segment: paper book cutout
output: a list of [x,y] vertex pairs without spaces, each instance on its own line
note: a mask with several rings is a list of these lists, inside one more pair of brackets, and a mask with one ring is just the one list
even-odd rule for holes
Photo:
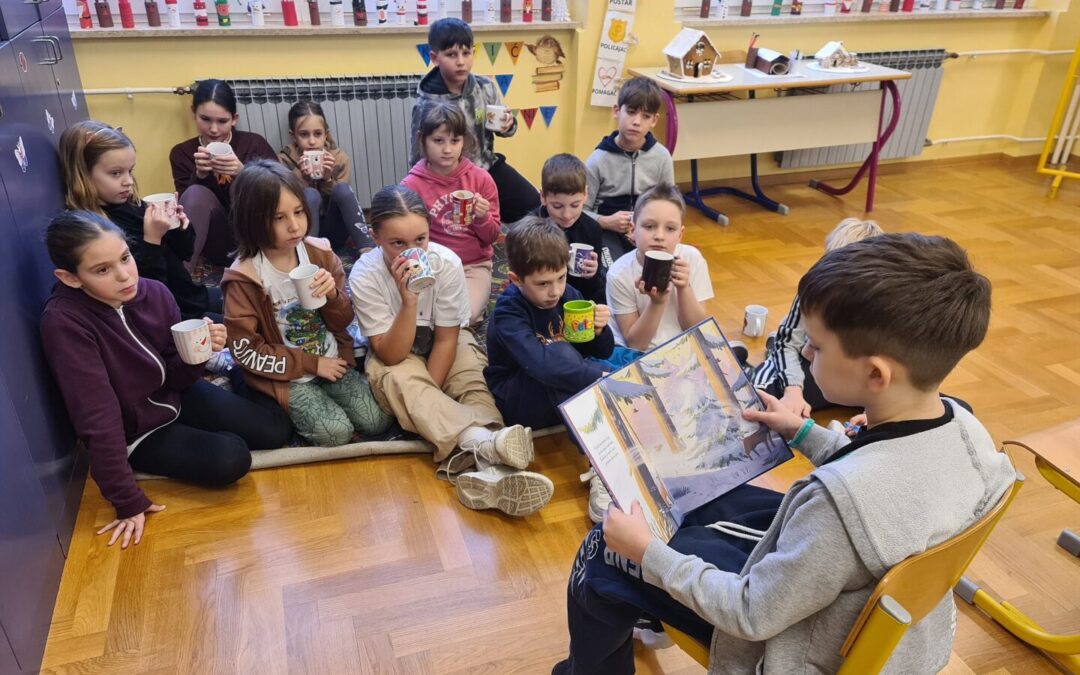
[[539,110],[547,128],[550,128],[552,120],[558,106],[540,106]]
[[639,501],[652,530],[666,542],[675,533],[687,513],[793,457],[785,442],[767,427],[743,420],[741,410],[765,408],[713,318],[709,318],[577,394],[560,406],[560,412],[619,508],[628,512],[633,501]]

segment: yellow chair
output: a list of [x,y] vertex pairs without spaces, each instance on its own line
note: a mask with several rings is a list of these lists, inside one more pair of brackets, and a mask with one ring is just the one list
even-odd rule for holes
[[[1071,673],[1080,673],[1080,634],[1060,635],[1048,633],[1007,601],[998,601],[964,576],[955,589],[956,594],[968,603],[976,606],[1022,641],[1040,650]],[[1076,448],[1080,439],[1080,418],[1043,431],[1028,435],[1017,441],[1010,441],[1005,444],[1024,448],[1034,454],[1038,470],[1050,483],[1080,504],[1080,460]],[[1065,529],[1058,538],[1058,545],[1075,555],[1080,555],[1080,536]]]
[[[844,675],[877,673],[882,669],[908,628],[936,607],[957,582],[1021,487],[1023,479],[1020,475],[995,507],[976,523],[960,534],[920,554],[912,556],[893,567],[882,577],[854,624],[840,652],[844,659],[839,672]],[[708,667],[708,646],[666,624],[665,630],[675,643],[701,665]]]

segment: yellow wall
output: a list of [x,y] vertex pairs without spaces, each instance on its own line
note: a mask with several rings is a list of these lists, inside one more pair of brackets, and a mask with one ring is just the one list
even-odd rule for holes
[[[78,40],[76,52],[85,88],[174,86],[211,76],[230,78],[421,72],[425,69],[414,47],[422,34],[351,37],[225,38]],[[1063,80],[1068,57],[990,56],[949,60],[929,132],[930,139],[995,134],[1032,137],[1045,135]],[[538,182],[542,161],[555,152],[570,151],[584,157],[612,127],[611,111],[588,106],[591,78],[606,2],[590,2],[582,31],[553,31],[568,55],[567,77],[560,92],[534,93],[529,80],[536,61],[526,50],[515,67],[504,47],[493,67],[482,52],[475,57],[475,71],[481,74],[513,73],[515,79],[505,100],[513,107],[559,106],[550,130],[538,116],[531,132],[522,125],[516,137],[496,144],[529,179]],[[795,48],[812,51],[828,40],[840,38],[855,51],[942,47],[952,51],[999,49],[1072,49],[1080,37],[1080,2],[1070,10],[1047,19],[1007,19],[758,26],[752,29],[762,33],[759,44],[785,52]],[[92,116],[125,128],[137,143],[143,191],[156,191],[170,185],[166,154],[173,144],[194,134],[186,108],[189,98],[142,94],[130,100],[122,96],[94,96],[88,101]],[[673,3],[662,0],[639,0],[633,33],[641,41],[629,51],[627,66],[658,65],[660,52],[679,27],[673,23]],[[920,160],[990,153],[1036,154],[1042,145],[985,140],[925,148]],[[702,162],[703,179],[746,175],[747,165],[743,157]],[[745,49],[751,28],[711,28],[710,35],[721,50]],[[477,34],[477,41],[534,41],[538,33],[506,32]],[[778,171],[771,158],[763,162],[764,173]],[[676,167],[679,180],[687,179],[686,165]]]

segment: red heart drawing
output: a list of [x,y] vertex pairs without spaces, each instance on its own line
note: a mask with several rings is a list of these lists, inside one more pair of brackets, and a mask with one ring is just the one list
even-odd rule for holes
[[617,73],[616,67],[612,66],[607,68],[601,67],[597,69],[597,75],[603,86],[608,86],[614,79]]

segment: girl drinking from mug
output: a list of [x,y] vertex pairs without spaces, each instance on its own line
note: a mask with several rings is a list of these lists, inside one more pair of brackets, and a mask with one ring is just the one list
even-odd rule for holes
[[[434,459],[456,484],[459,500],[470,509],[496,508],[510,515],[525,515],[543,508],[553,493],[552,482],[540,474],[523,471],[533,459],[531,429],[519,426],[505,427],[482,373],[487,359],[470,331],[463,329],[469,322],[469,303],[461,261],[450,249],[429,240],[428,210],[417,193],[402,186],[387,186],[374,195],[371,208],[372,231],[377,247],[360,257],[350,273],[349,284],[361,331],[371,342],[365,368],[375,397],[383,408],[392,412],[404,429],[415,432],[435,446]],[[461,472],[475,463],[477,471]]]
[[422,155],[401,183],[421,196],[430,216],[430,239],[454,251],[463,263],[470,310],[470,325],[482,321],[491,296],[493,245],[500,233],[499,197],[495,183],[487,171],[471,162],[463,153],[465,144],[474,142],[464,115],[456,105],[445,101],[435,100],[421,103],[419,130],[417,134],[418,148]]
[[102,213],[123,230],[142,278],[163,282],[174,297],[184,319],[207,315],[221,324],[222,297],[219,289],[206,287],[193,281],[184,263],[198,254],[194,249],[195,235],[181,206],[176,209],[175,220],[170,218],[163,206],[149,205],[140,200],[134,173],[136,159],[134,145],[123,132],[102,122],[87,120],[76,123],[63,132],[59,145],[60,162],[66,189],[65,201],[68,208]]
[[304,192],[312,218],[309,228],[311,236],[324,235],[335,249],[341,247],[349,236],[362,253],[374,247],[357,198],[349,182],[350,173],[349,158],[336,144],[330,132],[322,107],[317,103],[303,100],[293,105],[287,115],[292,142],[280,151],[278,159],[303,181],[306,186]]
[[246,163],[255,159],[276,159],[276,154],[263,137],[254,133],[234,130],[238,119],[236,98],[230,86],[221,80],[209,79],[198,83],[193,96],[192,111],[198,135],[173,147],[170,156],[173,178],[180,200],[196,232],[195,250],[203,253],[211,264],[225,266],[230,262],[230,253],[235,246],[229,225],[230,185]]
[[[181,361],[170,327],[181,320],[177,304],[163,284],[141,278],[123,231],[100,214],[85,211],[67,211],[53,218],[44,238],[59,281],[46,304],[40,325],[44,350],[66,405],[72,424],[88,455],[91,475],[116,512],[116,518],[97,533],[111,532],[110,546],[120,538],[122,549],[141,540],[147,514],[163,510],[165,506],[152,503],[135,481],[134,470],[208,486],[225,486],[246,474],[251,464],[250,450],[283,446],[292,432],[287,416],[279,410],[246,400],[201,379],[204,364],[190,365]],[[225,326],[210,323],[209,336],[213,351],[221,351],[225,342]]]
[[353,341],[346,329],[353,319],[350,302],[344,291],[345,279],[342,265],[326,240],[308,237],[309,210],[301,181],[280,163],[258,159],[248,164],[235,180],[233,221],[237,242],[237,260],[224,272],[225,313],[230,348],[252,389],[272,397],[289,414],[299,432],[318,446],[337,446],[347,443],[355,430],[368,436],[386,431],[393,421],[375,402],[368,385],[355,368]]

